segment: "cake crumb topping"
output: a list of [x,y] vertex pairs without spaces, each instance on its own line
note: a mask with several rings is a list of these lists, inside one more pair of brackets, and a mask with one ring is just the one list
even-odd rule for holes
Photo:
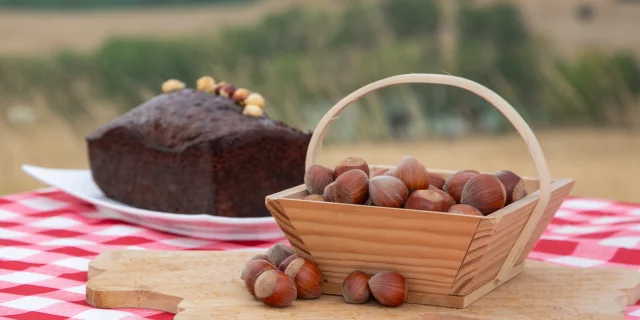
[[[264,112],[265,101],[261,94],[242,88],[236,88],[225,81],[222,81],[216,84],[216,82],[214,78],[210,76],[201,76],[196,82],[196,89],[199,91],[208,93],[212,95],[217,95],[232,99],[235,103],[237,105],[243,108],[243,114],[248,116],[257,117],[262,117]],[[162,93],[168,93],[185,89],[186,87],[184,83],[175,79],[166,80],[162,85]]]

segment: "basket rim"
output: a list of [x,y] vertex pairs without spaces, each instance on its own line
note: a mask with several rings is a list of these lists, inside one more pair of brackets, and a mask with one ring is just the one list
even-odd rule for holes
[[[401,208],[395,208],[372,206],[366,206],[370,210],[381,210],[397,212],[425,213],[446,216],[461,216],[469,219],[488,220],[497,222],[507,215],[524,206],[529,205],[540,198],[540,190],[538,189],[523,198],[500,209],[487,216],[483,216],[463,215],[456,213],[432,211],[420,210]],[[298,198],[290,198],[291,195],[302,192],[308,192],[304,183],[298,185],[267,196],[265,197],[265,201],[278,201],[282,200],[297,203],[313,203],[313,205],[323,207],[362,207],[366,205],[360,204],[350,204],[331,202],[310,201]],[[570,178],[559,178],[552,179],[551,188],[552,193],[564,186],[575,182],[575,180]]]

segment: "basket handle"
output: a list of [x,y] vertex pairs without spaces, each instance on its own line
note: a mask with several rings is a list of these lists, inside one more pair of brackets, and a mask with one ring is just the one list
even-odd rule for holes
[[457,87],[470,91],[485,99],[504,115],[520,134],[528,148],[536,168],[539,179],[540,189],[539,198],[528,221],[511,250],[497,278],[502,279],[514,266],[516,260],[520,254],[542,216],[549,202],[551,194],[551,178],[547,163],[540,145],[531,129],[520,115],[507,101],[490,89],[473,81],[464,78],[442,74],[403,74],[382,79],[364,86],[345,97],[332,107],[319,122],[311,138],[306,155],[306,169],[314,164],[329,126],[348,105],[372,91],[395,84],[416,83],[439,84]]

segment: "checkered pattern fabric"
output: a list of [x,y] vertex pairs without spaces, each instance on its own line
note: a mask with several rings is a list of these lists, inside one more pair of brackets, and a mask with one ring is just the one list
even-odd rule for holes
[[[99,319],[103,320],[148,319],[172,319],[173,315],[157,311],[134,309],[104,310],[91,308],[85,301],[85,291],[86,273],[89,261],[105,249],[204,250],[228,250],[254,248],[268,248],[273,242],[224,242],[181,237],[146,229],[117,221],[101,219],[92,206],[53,189],[46,189],[33,192],[0,197],[0,319],[50,320],[59,319]],[[640,269],[640,205],[585,198],[567,198],[529,258],[560,264],[579,267],[617,267]],[[627,319],[640,319],[640,304],[627,309]]]

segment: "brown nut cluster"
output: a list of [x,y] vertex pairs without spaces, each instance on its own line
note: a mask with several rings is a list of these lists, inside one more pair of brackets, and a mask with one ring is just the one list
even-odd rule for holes
[[[236,104],[243,108],[243,115],[261,118],[264,114],[265,99],[258,93],[252,92],[244,88],[236,88],[232,85],[224,81],[216,83],[215,79],[209,76],[203,76],[196,81],[196,90],[206,92],[212,95],[218,95],[232,99]],[[184,83],[175,79],[169,79],[162,84],[161,88],[163,93],[169,93],[182,90],[186,88]]]
[[304,200],[395,208],[485,216],[525,197],[527,193],[523,179],[512,171],[504,170],[489,174],[470,169],[457,171],[447,177],[431,172],[413,156],[404,156],[395,167],[371,166],[363,159],[358,157],[348,157],[332,169],[319,165],[312,165],[306,170],[304,183],[309,193]]
[[259,254],[249,259],[243,270],[241,277],[248,292],[266,305],[274,307],[285,307],[290,305],[297,299],[314,299],[322,296],[323,284],[323,278],[320,270],[315,263],[298,256],[292,248],[282,244],[276,244],[269,248],[266,254]]
[[343,281],[341,287],[342,296],[345,302],[349,304],[362,304],[368,302],[372,297],[379,303],[384,306],[391,307],[397,307],[403,304],[407,298],[408,290],[407,282],[404,276],[396,272],[384,271],[371,276],[361,270],[356,270],[349,274]]

